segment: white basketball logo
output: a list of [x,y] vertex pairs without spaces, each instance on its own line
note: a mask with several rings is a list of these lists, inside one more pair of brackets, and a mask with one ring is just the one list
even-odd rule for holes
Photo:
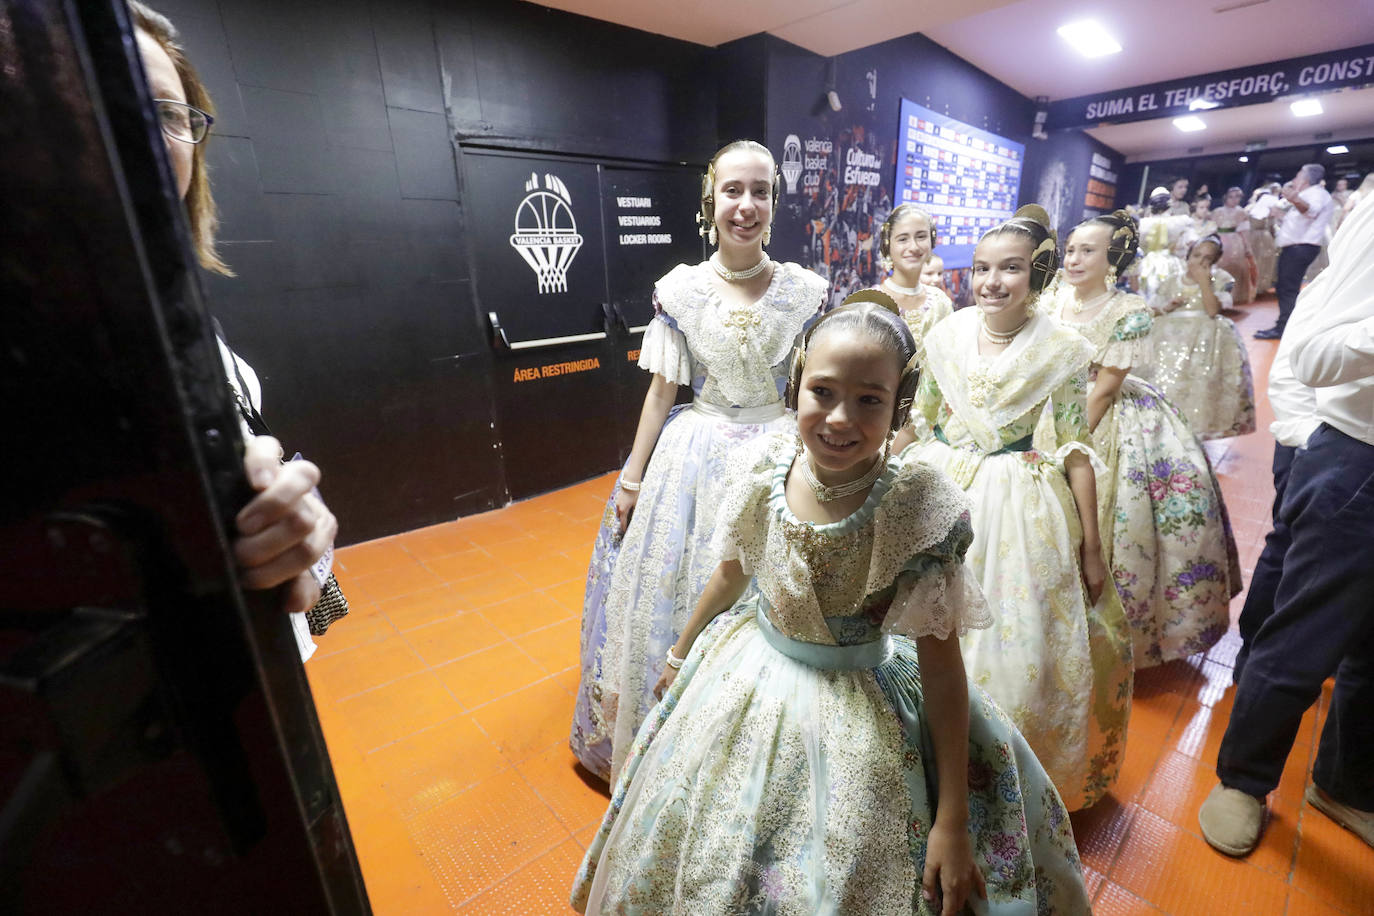
[[785,139],[780,170],[786,183],[786,193],[795,195],[797,181],[801,174],[803,168],[801,142],[798,136],[790,133]]
[[535,273],[540,294],[567,291],[567,271],[583,242],[583,237],[578,233],[568,190],[556,175],[544,174],[544,189],[539,188],[538,174],[533,173],[525,185],[527,193],[517,209],[510,243]]

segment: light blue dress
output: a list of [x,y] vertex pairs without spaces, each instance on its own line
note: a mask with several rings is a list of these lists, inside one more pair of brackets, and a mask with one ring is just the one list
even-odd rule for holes
[[793,263],[775,264],[771,283],[761,299],[747,306],[725,304],[710,284],[711,265],[680,265],[655,284],[656,316],[645,333],[639,365],[673,383],[693,386],[693,405],[674,408],[663,428],[644,473],[637,506],[623,539],[618,539],[613,490],[596,540],[588,575],[581,635],[581,674],[570,738],[572,749],[587,769],[610,782],[620,768],[641,722],[655,703],[652,692],[669,646],[673,645],[719,559],[710,545],[718,507],[726,489],[725,461],[742,445],[767,432],[796,427],[781,403],[792,351],[803,328],[819,314],[827,281]]

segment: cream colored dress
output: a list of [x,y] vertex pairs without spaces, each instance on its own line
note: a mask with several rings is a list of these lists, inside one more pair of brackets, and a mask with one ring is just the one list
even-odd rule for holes
[[[786,504],[785,484],[797,450],[796,438],[778,436],[731,463],[732,488],[720,510],[716,545],[721,558],[735,559],[757,582],[757,591],[701,633],[669,691],[641,730],[574,884],[571,903],[585,913],[792,916],[935,916],[920,889],[939,784],[914,638],[948,638],[991,622],[986,604],[961,558],[971,539],[967,499],[949,480],[930,467],[891,458],[860,509],[833,525],[801,522]],[[1088,913],[1089,903],[1065,808],[1027,742],[982,691],[969,687],[968,830],[976,862],[987,882],[987,898],[972,909],[991,916]]]
[[903,457],[928,463],[948,473],[971,498],[974,540],[965,560],[981,584],[997,622],[992,628],[970,633],[961,641],[968,674],[1009,714],[1031,744],[1071,811],[1096,803],[1115,780],[1123,757],[1132,683],[1131,634],[1115,588],[1109,580],[1097,604],[1089,605],[1081,575],[1082,523],[1063,467],[1066,456],[1078,450],[1095,461],[1085,420],[1087,375],[1094,348],[1079,334],[1043,314],[1036,315],[1006,350],[989,360],[977,354],[980,312],[970,307],[933,327],[927,339],[927,361],[914,408],[935,435],[906,449]]
[[[1182,413],[1194,433],[1203,440],[1248,434],[1256,429],[1255,404],[1252,373],[1246,348],[1234,323],[1223,315],[1210,316],[1204,308],[1201,289],[1184,275],[1172,278],[1161,287],[1155,306],[1156,310],[1182,296],[1184,304],[1156,318],[1153,331],[1154,365],[1140,372]],[[1233,278],[1224,269],[1212,268],[1213,291],[1224,310],[1230,306]]]
[[[1204,450],[1178,411],[1155,387],[1130,373],[1093,433],[1094,450],[1108,470],[1097,478],[1098,514],[1104,553],[1132,629],[1136,670],[1202,652],[1216,643],[1229,627],[1229,601],[1241,588],[1239,564],[1220,489]],[[1117,369],[1148,368],[1151,362],[1152,312],[1141,297],[1119,292],[1086,321],[1078,322],[1073,312],[1074,291],[1066,286],[1055,295],[1054,314],[1062,323],[1084,335],[1094,347],[1093,374],[1101,367]]]

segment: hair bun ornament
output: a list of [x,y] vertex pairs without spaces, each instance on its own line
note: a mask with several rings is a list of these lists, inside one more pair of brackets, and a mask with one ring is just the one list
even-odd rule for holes
[[895,301],[888,295],[880,290],[874,289],[861,289],[850,294],[841,302],[841,307],[863,303],[872,303],[880,306],[900,317],[901,313]]
[[1036,222],[1047,230],[1052,232],[1050,217],[1045,209],[1039,204],[1031,203],[1018,208],[1013,215],[1013,219],[1027,219]]

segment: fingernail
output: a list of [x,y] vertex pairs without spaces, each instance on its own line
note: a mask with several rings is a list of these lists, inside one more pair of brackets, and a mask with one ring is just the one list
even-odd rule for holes
[[246,535],[252,535],[258,533],[261,527],[261,519],[259,514],[255,512],[249,512],[240,516],[237,521],[237,526],[241,534]]
[[250,479],[250,483],[255,489],[262,490],[268,487],[272,482],[274,474],[273,470],[269,468],[263,467],[254,470]]
[[934,901],[934,896],[933,892],[927,889],[923,889],[922,894],[923,898],[928,901]]

